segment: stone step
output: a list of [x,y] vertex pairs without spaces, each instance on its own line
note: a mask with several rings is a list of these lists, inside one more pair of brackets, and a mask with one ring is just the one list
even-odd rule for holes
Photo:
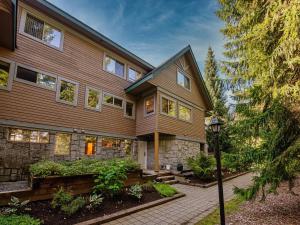
[[169,180],[173,180],[176,178],[172,175],[167,175],[169,176],[161,176],[157,177],[157,180],[164,181]]
[[178,181],[174,179],[175,180],[168,180],[163,182],[163,183],[168,184],[174,184],[178,183]]

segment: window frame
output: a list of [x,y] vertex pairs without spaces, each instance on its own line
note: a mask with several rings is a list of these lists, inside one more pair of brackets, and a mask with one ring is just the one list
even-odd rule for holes
[[[55,135],[55,139],[54,152],[54,156],[60,157],[61,156],[70,156],[71,154],[72,137],[72,134],[70,133],[61,132],[57,132]],[[56,149],[57,145],[56,147],[57,141],[57,135],[60,134],[65,134],[70,136],[69,150],[68,154],[57,154]]]
[[2,62],[7,63],[9,64],[9,68],[8,79],[7,87],[1,86],[0,85],[0,90],[2,90],[11,91],[14,77],[15,72],[16,68],[16,63],[14,61],[1,57],[0,56],[0,61],[4,61]]
[[[62,103],[73,106],[77,106],[78,102],[79,83],[72,80],[67,79],[62,77],[58,77],[57,79],[56,94],[56,102]],[[60,95],[61,81],[65,81],[69,83],[71,83],[75,85],[74,96],[74,101],[72,103],[67,101],[63,100],[60,99]]]
[[[113,57],[111,54],[105,53],[104,52],[103,59],[103,64],[102,66],[104,71],[115,76],[125,80],[127,80],[127,64],[125,63],[121,60],[117,59],[117,57]],[[123,76],[119,76],[119,75],[113,72],[107,70],[106,67],[105,61],[106,57],[112,58],[111,59],[119,62],[123,64],[124,66],[124,72]]]
[[[192,123],[193,119],[193,108],[181,102],[178,102],[178,120],[185,122]],[[187,108],[190,109],[191,113],[190,120],[185,120],[180,118],[179,116],[180,112],[179,110],[179,106],[182,106]]]
[[[160,114],[174,118],[177,118],[177,106],[178,108],[177,104],[177,100],[171,97],[164,95],[161,94],[160,97]],[[173,116],[174,115],[169,115],[169,114],[162,111],[162,100],[163,98],[168,99],[166,100],[171,101],[175,103],[175,115]]]
[[[155,96],[157,95],[152,94],[154,95],[151,95],[144,97],[144,102],[143,106],[144,110],[144,117],[147,117],[155,114],[156,112],[156,98]],[[146,102],[148,99],[152,98],[153,98],[154,109],[153,112],[149,113],[146,112]]]
[[[177,69],[176,80],[177,85],[185,89],[186,90],[191,91],[189,92],[193,91],[191,89],[192,84],[191,83],[191,77],[186,74],[186,73],[179,69]],[[178,81],[179,79],[178,80],[179,73],[183,75],[183,76],[188,78],[189,80],[190,87],[188,88],[187,88],[183,85],[182,87],[181,83],[180,85]]]
[[[18,63],[16,63],[15,71],[14,76],[14,80],[22,83],[30,85],[41,88],[46,89],[52,91],[56,91],[57,89],[58,76],[52,74],[47,72],[45,72],[41,70],[34,68],[33,67]],[[40,73],[51,77],[55,78],[56,80],[54,87],[55,88],[52,88],[35,83],[28,81],[22,79],[17,77],[18,67],[20,67],[24,68],[28,70],[30,70],[36,73]]]
[[[47,17],[38,13],[35,13],[24,8],[22,8],[22,10],[20,22],[19,33],[36,41],[54,49],[61,51],[63,51],[64,39],[64,30],[60,27],[62,26],[52,25],[54,24],[52,21],[48,22],[49,20]],[[59,31],[60,31],[61,35],[60,40],[60,45],[61,46],[57,47],[46,42],[29,34],[25,32],[25,26],[27,15],[28,14],[29,14],[44,22],[44,24],[48,24],[49,25],[55,29]]]
[[[118,96],[112,94],[108,92],[103,92],[102,95],[102,104],[112,107],[119,109],[123,109],[124,107],[124,101],[126,101],[122,98]],[[113,102],[112,104],[105,102],[105,100],[104,95],[108,95],[112,97],[113,97]],[[121,100],[122,100],[122,107],[116,106],[114,103],[114,99],[117,98]]]
[[[135,102],[128,100],[124,100],[124,117],[131,119],[135,119],[135,116],[136,112],[135,114],[136,105],[135,107]],[[133,108],[132,111],[133,109],[132,116],[128,116],[126,113],[127,102],[130,103],[134,104],[133,105]]]
[[[131,66],[127,66],[127,80],[130,82],[134,82],[142,78],[142,73],[137,70],[133,67]],[[130,79],[129,76],[129,71],[130,69],[135,71],[135,72],[141,76],[141,77],[135,80]]]
[[[32,129],[14,128],[10,128],[8,133],[8,137],[7,138],[8,142],[20,143],[37,144],[49,144],[50,142],[50,132],[47,130]],[[11,140],[11,131],[14,130],[20,130],[25,131],[25,130],[30,132],[29,141],[23,141]],[[39,141],[37,142],[31,141],[31,138],[32,132],[38,132],[38,140],[40,136],[40,132],[47,132],[48,134],[48,140],[47,142],[43,142]]]
[[[86,86],[85,95],[85,108],[89,110],[100,112],[101,112],[102,108],[102,90],[100,89],[89,86]],[[99,92],[99,98],[98,96],[99,105],[99,109],[94,108],[89,106],[88,104],[89,90],[93,90]]]

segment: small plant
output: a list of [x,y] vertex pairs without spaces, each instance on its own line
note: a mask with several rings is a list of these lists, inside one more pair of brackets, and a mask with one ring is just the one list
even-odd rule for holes
[[14,215],[0,215],[0,224],[3,225],[40,225],[41,223],[42,222],[38,219],[33,218],[27,215],[18,215],[12,214]]
[[29,200],[21,201],[20,200],[20,199],[14,196],[11,196],[11,199],[9,203],[8,204],[10,207],[5,210],[5,214],[8,214],[19,213],[23,211],[29,211],[30,209],[31,208],[27,208],[26,205],[30,202]]
[[166,197],[171,197],[177,193],[177,190],[173,187],[168,184],[158,183],[153,185],[156,190],[161,196]]
[[70,201],[71,203],[72,197],[73,199],[72,195],[64,190],[63,187],[60,187],[58,191],[54,194],[51,204],[52,208],[55,208],[60,207],[69,203]]
[[151,192],[155,191],[155,189],[153,185],[154,185],[152,181],[148,181],[148,182],[143,184],[142,187],[142,189],[146,192]]
[[143,194],[142,195],[143,190],[141,185],[138,184],[134,184],[136,185],[131,186],[128,191],[128,194],[138,199],[139,201],[142,198]]
[[86,203],[85,199],[82,197],[80,196],[78,197],[73,200],[68,204],[65,204],[61,206],[61,210],[66,214],[70,216],[71,215],[75,213],[80,209],[83,208]]
[[89,204],[86,206],[88,209],[92,209],[97,207],[101,205],[103,201],[104,198],[103,198],[101,194],[100,195],[94,194],[92,195],[90,195],[88,201]]
[[201,179],[206,180],[210,180],[214,179],[215,175],[214,176],[216,163],[213,156],[206,156],[205,154],[201,153],[195,157],[189,158],[188,161],[188,166],[191,168],[195,175]]

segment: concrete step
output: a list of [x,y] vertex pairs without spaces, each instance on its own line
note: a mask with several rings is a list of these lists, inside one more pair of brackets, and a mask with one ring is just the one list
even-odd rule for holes
[[174,184],[178,183],[178,181],[174,179],[175,180],[168,180],[163,182],[163,183],[167,184],[171,184],[169,185]]
[[164,181],[170,180],[174,180],[176,178],[172,175],[168,175],[166,176],[161,176],[157,177],[157,180]]

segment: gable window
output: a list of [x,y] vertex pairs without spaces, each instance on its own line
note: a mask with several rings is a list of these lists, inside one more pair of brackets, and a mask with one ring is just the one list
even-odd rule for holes
[[169,116],[175,117],[176,115],[176,103],[175,101],[170,99],[171,98],[167,98],[162,96],[161,99],[161,113]]
[[61,49],[62,45],[62,32],[58,29],[49,24],[42,20],[26,12],[24,12],[23,17],[24,24],[22,24],[23,30],[20,30],[23,32],[33,38],[37,40],[41,41],[46,44],[53,47]]
[[9,139],[10,141],[19,142],[38,143],[49,143],[49,132],[43,131],[30,130],[22,129],[10,129],[9,134]]
[[149,115],[154,114],[155,110],[155,102],[154,95],[152,96],[150,96],[146,98],[145,97],[144,106],[145,115]]
[[11,80],[13,73],[14,67],[14,63],[13,63],[9,61],[4,59],[0,59],[0,89],[9,90],[10,90],[11,86]]
[[107,93],[104,93],[103,99],[103,103],[109,105],[114,106],[119,108],[123,108],[123,100],[120,98]]
[[112,73],[120,77],[124,78],[125,76],[125,72],[124,68],[125,68],[124,64],[115,59],[112,58],[106,55],[104,61],[104,69],[108,72]]
[[182,73],[183,72],[177,71],[177,84],[178,84],[186,89],[191,90],[191,87],[190,78]]
[[70,134],[61,133],[57,133],[56,135],[55,148],[54,154],[57,155],[69,155],[70,152],[71,136]]
[[38,72],[25,68],[21,66],[18,66],[16,76],[17,80],[27,83],[31,84],[35,84],[42,87],[50,89],[55,90],[56,82],[56,77],[52,76],[42,73]]
[[125,108],[125,116],[130,118],[134,118],[135,114],[135,107],[134,103],[126,101]]
[[129,67],[128,70],[128,80],[131,81],[135,81],[141,78],[142,74],[133,69]]
[[99,90],[87,87],[86,89],[85,102],[85,106],[86,108],[98,111],[100,111],[101,103],[101,91],[99,91]]
[[58,79],[58,84],[56,98],[57,101],[60,102],[73,105],[77,105],[78,86],[79,85],[75,82],[71,81],[61,78]]
[[85,154],[88,155],[94,155],[96,151],[96,147],[97,137],[95,136],[86,136],[85,141]]
[[181,104],[179,104],[178,109],[179,113],[178,111],[179,115],[178,116],[180,120],[186,121],[190,122],[191,120],[191,115],[192,111],[191,108],[185,106]]

